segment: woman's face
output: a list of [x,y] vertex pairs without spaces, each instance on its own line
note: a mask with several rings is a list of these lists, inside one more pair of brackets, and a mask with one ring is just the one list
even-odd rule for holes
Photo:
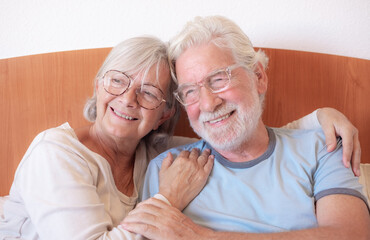
[[130,75],[133,80],[128,90],[124,93],[118,96],[113,95],[105,91],[103,84],[103,81],[98,81],[96,86],[97,98],[97,117],[95,123],[96,127],[104,134],[109,135],[106,137],[126,139],[133,141],[139,141],[152,130],[156,129],[171,116],[171,111],[165,108],[166,104],[164,101],[157,109],[149,110],[142,107],[138,104],[136,90],[141,88],[142,83],[153,85],[161,90],[164,94],[165,99],[167,95],[167,90],[171,81],[170,74],[168,67],[162,64],[158,72],[158,80],[157,82],[156,70],[156,66],[151,67],[143,83],[142,81],[142,75]]

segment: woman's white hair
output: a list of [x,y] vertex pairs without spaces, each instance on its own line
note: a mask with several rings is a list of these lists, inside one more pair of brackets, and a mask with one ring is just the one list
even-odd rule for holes
[[[134,74],[142,76],[143,81],[151,67],[156,66],[156,70],[157,82],[158,80],[159,71],[164,66],[169,69],[167,50],[167,45],[158,38],[151,36],[142,36],[125,40],[112,49],[99,70],[94,80],[94,87],[97,82],[102,80],[103,75],[109,70],[118,70],[126,73],[129,75],[134,75]],[[169,136],[173,135],[175,126],[179,117],[179,106],[172,93],[176,88],[174,81],[169,81],[171,82],[166,94],[166,106],[167,110],[175,109],[175,113],[174,116],[161,125],[157,130],[153,130],[144,137],[146,144],[155,148],[156,150],[161,151],[167,147],[167,143]],[[97,95],[96,97],[95,86],[93,96],[89,99],[87,101],[84,108],[84,116],[88,121],[93,122],[96,120],[96,107]]]
[[268,63],[268,59],[264,52],[260,50],[256,52],[254,49],[252,44],[247,35],[233,21],[221,16],[209,16],[207,17],[195,17],[193,21],[188,22],[180,33],[175,36],[170,42],[168,51],[171,73],[175,81],[177,81],[176,77],[175,64],[177,59],[184,51],[190,47],[208,43],[212,43],[219,47],[225,47],[231,50],[234,57],[235,61],[245,67],[249,72],[253,72],[258,62],[260,62],[265,69]]

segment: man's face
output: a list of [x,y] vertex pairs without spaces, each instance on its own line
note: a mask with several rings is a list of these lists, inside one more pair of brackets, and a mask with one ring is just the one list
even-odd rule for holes
[[[231,80],[230,87],[226,90],[219,93],[213,93],[205,87],[201,87],[199,101],[193,104],[186,106],[186,110],[191,126],[197,134],[211,144],[214,148],[222,150],[231,150],[236,149],[242,144],[250,139],[259,123],[263,124],[260,118],[262,111],[262,105],[259,99],[259,94],[266,92],[266,88],[259,85],[257,76],[242,67],[238,67],[231,71]],[[184,52],[180,56],[176,62],[176,72],[179,85],[199,82],[211,72],[233,65],[235,62],[230,50],[226,49],[221,49],[212,44],[207,44],[189,48]]]

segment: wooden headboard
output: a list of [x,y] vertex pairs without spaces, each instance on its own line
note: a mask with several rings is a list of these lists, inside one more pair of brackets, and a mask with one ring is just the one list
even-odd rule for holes
[[[0,60],[0,134],[0,195],[8,194],[16,168],[18,164],[35,135],[45,129],[57,126],[67,121],[75,128],[87,124],[82,115],[82,109],[87,98],[92,95],[94,76],[111,48],[105,48],[51,53]],[[267,71],[269,78],[269,87],[266,99],[264,118],[265,123],[270,126],[280,126],[288,122],[303,116],[317,108],[327,106],[333,107],[343,112],[359,129],[362,148],[362,163],[370,163],[370,112],[369,108],[370,92],[370,61],[346,57],[296,51],[273,49],[264,49],[270,59],[269,67]],[[177,135],[195,136],[189,127],[184,113],[181,118],[176,131]]]

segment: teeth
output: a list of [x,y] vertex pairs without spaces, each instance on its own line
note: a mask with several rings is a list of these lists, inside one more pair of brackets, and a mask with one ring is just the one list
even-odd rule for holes
[[133,119],[135,118],[131,117],[121,114],[118,112],[114,110],[114,113],[119,116],[128,120],[135,120]]
[[230,115],[230,113],[218,119],[208,121],[210,122],[208,123],[212,123],[211,124],[219,122],[229,117]]

